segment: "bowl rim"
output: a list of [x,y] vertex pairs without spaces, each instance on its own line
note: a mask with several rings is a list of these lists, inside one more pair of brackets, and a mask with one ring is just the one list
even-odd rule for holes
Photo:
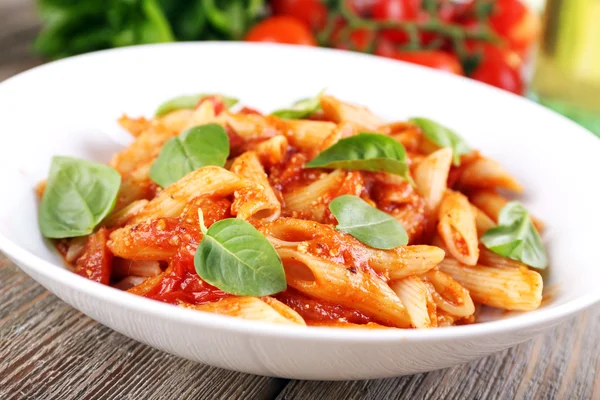
[[[57,264],[48,261],[22,248],[0,232],[0,249],[23,270],[32,269],[35,273],[75,291],[132,311],[201,328],[210,328],[232,332],[282,338],[334,340],[338,342],[368,343],[373,342],[427,342],[480,337],[484,335],[505,333],[539,326],[543,329],[593,305],[600,302],[600,291],[579,296],[556,306],[530,311],[508,318],[466,325],[428,329],[374,329],[289,326],[218,315],[179,307],[138,296],[86,279]],[[0,97],[4,87],[27,78],[31,74],[56,67],[74,60],[141,51],[149,48],[158,52],[165,48],[186,47],[244,47],[259,47],[307,52],[337,53],[338,57],[351,57],[368,58],[377,63],[402,63],[404,68],[420,70],[428,74],[446,74],[447,79],[460,79],[465,84],[485,86],[487,91],[496,92],[495,96],[511,96],[513,101],[526,103],[537,108],[540,113],[560,118],[570,125],[573,131],[579,131],[578,135],[588,135],[590,144],[600,145],[594,135],[567,118],[520,96],[462,77],[416,65],[372,55],[341,50],[267,43],[218,42],[185,42],[142,45],[96,51],[46,63],[15,75],[0,83]],[[28,266],[23,268],[20,264]]]

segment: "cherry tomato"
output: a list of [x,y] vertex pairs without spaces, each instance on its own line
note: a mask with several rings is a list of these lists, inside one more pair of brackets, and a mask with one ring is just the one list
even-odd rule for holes
[[480,65],[476,69],[471,76],[474,79],[511,92],[517,94],[522,94],[523,90],[523,83],[520,75],[517,69],[511,67],[503,58],[495,56],[489,56],[484,58]]
[[[387,20],[402,21],[415,20],[419,13],[420,5],[420,0],[376,0],[372,9],[372,15],[373,19],[383,21]],[[409,40],[406,31],[389,29],[382,32],[381,36],[398,43],[405,43]]]
[[313,29],[322,29],[325,25],[327,17],[327,8],[323,2],[319,0],[273,0],[270,2],[274,16],[276,15],[292,16],[302,21]]
[[274,16],[261,21],[250,30],[245,39],[246,41],[255,42],[272,42],[316,46],[316,41],[309,29],[304,23],[296,18],[287,16]]
[[465,44],[467,49],[472,52],[480,52],[482,56],[482,59],[495,58],[500,58],[513,69],[518,70],[521,68],[523,61],[519,54],[506,46],[502,45],[495,45],[488,43],[467,41]]
[[490,24],[493,30],[506,39],[510,47],[516,50],[521,54],[525,53],[538,36],[540,25],[539,17],[518,0],[498,0],[495,4],[495,8],[489,19]]
[[376,36],[374,31],[362,28],[356,29],[351,32],[344,37],[342,37],[342,32],[346,25],[346,23],[341,19],[336,21],[334,29],[329,40],[335,48],[346,50],[350,50],[366,52]]
[[397,52],[389,57],[398,60],[404,61],[429,67],[441,70],[460,75],[463,75],[462,67],[458,59],[455,55],[441,51],[413,51],[411,52]]

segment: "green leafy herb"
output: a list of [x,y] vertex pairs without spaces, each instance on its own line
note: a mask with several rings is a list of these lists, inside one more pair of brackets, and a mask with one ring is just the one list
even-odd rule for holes
[[229,154],[229,140],[224,128],[216,124],[209,124],[191,128],[183,132],[178,136],[167,141],[162,148],[160,153],[150,170],[150,178],[160,186],[165,187],[175,182],[194,170],[209,165],[224,166]]
[[285,274],[281,260],[270,242],[255,228],[249,223],[241,219],[231,218],[221,220],[215,223],[208,229],[204,226],[203,211],[199,210],[200,226],[204,236],[195,254],[194,263],[198,275],[206,282],[228,293],[240,296],[265,296],[274,294],[285,290],[287,286]]
[[495,253],[505,257],[520,261],[530,266],[542,269],[547,267],[548,263],[548,259],[540,237],[531,220],[529,212],[518,201],[513,201],[506,204],[498,215],[498,226],[487,231],[481,238],[481,242],[489,249]]
[[41,202],[38,221],[41,232],[47,238],[62,238],[82,236],[92,233],[94,229],[100,222],[114,207],[122,178],[117,171],[106,165],[76,158],[56,156],[52,161],[49,176]]
[[238,103],[238,99],[224,96],[217,94],[197,94],[193,95],[184,95],[169,100],[160,105],[155,112],[155,116],[158,117],[162,116],[174,111],[182,109],[194,109],[198,103],[200,101],[205,98],[213,96],[217,96],[221,98],[226,107],[230,108],[231,107]]
[[308,117],[320,109],[320,99],[325,90],[323,90],[316,96],[312,98],[303,99],[298,101],[293,104],[291,108],[286,109],[282,109],[275,111],[271,114],[278,117],[288,119],[300,119]]
[[453,152],[453,164],[456,166],[460,165],[460,156],[466,154],[470,153],[471,149],[470,148],[463,138],[448,128],[430,119],[417,117],[419,118],[411,118],[410,121],[417,125],[422,130],[425,137],[435,144],[441,147],[451,147]]
[[374,248],[383,249],[391,249],[408,244],[408,236],[402,224],[390,215],[373,207],[359,197],[351,195],[342,195],[330,202],[329,208],[338,221],[337,230],[347,233],[354,237],[363,243]]
[[339,140],[337,143],[325,150],[307,164],[305,168],[340,168],[350,170],[356,170],[382,172],[387,172],[401,176],[410,181],[409,168],[406,159],[406,151],[402,144],[391,138],[382,134],[368,133],[360,133],[360,134]]

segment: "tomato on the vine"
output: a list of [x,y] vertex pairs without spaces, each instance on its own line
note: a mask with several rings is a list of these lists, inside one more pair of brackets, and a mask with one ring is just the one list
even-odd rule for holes
[[482,61],[471,75],[471,78],[508,91],[517,94],[522,94],[523,90],[523,82],[520,74],[518,70],[510,66],[506,60],[502,57],[489,54],[482,59]]
[[308,45],[313,46],[317,44],[313,35],[305,24],[296,18],[287,16],[275,16],[266,19],[260,22],[249,31],[245,38],[246,41],[255,42],[271,42],[291,44]]
[[507,40],[509,46],[522,54],[527,50],[538,35],[540,22],[538,17],[526,6],[519,0],[497,0],[494,4],[494,9],[489,19],[490,25],[494,31]]
[[413,63],[460,75],[463,75],[463,69],[457,56],[443,51],[437,51],[425,50],[423,51],[412,51],[396,52],[387,56],[387,57],[398,60]]
[[270,3],[274,15],[292,16],[302,21],[312,29],[322,29],[326,23],[328,11],[326,5],[320,0],[272,0]]
[[[406,21],[415,20],[420,11],[420,0],[375,0],[372,10],[372,15],[373,19],[381,21]],[[381,34],[381,36],[398,43],[406,43],[408,40],[408,36],[405,31],[397,29],[386,29]]]

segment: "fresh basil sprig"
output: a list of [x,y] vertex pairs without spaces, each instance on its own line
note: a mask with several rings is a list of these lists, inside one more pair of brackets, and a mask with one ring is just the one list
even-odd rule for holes
[[387,172],[401,176],[410,181],[409,170],[406,158],[406,151],[403,145],[390,137],[381,134],[371,133],[360,133],[360,134],[346,138],[340,140],[332,146],[322,152],[310,162],[306,164],[306,168],[338,168],[350,170],[356,170],[380,172]]
[[450,129],[432,120],[426,118],[419,117],[415,118],[411,118],[409,121],[417,125],[422,130],[425,137],[435,144],[442,148],[447,147],[452,148],[453,154],[453,163],[455,166],[459,166],[461,161],[460,156],[471,152],[471,149],[464,139]]
[[505,205],[498,215],[498,226],[490,229],[481,237],[481,242],[489,249],[495,253],[505,257],[520,261],[530,266],[541,269],[547,268],[548,263],[548,259],[540,237],[531,220],[529,212],[524,208],[522,204],[516,201],[511,201]]
[[155,112],[155,117],[159,117],[174,111],[184,109],[194,109],[198,103],[198,102],[207,97],[216,96],[222,100],[226,107],[230,108],[231,107],[238,103],[238,99],[217,94],[195,94],[193,95],[184,95],[173,98],[161,104]]
[[107,165],[70,157],[55,156],[52,161],[49,175],[41,202],[38,222],[41,233],[47,238],[65,238],[89,235],[105,216],[114,208],[121,181],[121,176],[117,171]]
[[300,119],[308,117],[320,109],[320,99],[325,90],[318,93],[315,97],[300,100],[294,103],[291,107],[286,109],[282,109],[272,112],[271,115],[286,119]]
[[195,254],[194,263],[196,271],[201,278],[208,283],[230,294],[241,296],[265,296],[274,294],[285,290],[287,286],[285,274],[281,260],[272,245],[259,231],[246,221],[234,218],[230,218],[218,221],[207,229],[204,224],[203,211],[199,209],[199,219],[200,227],[204,236]]
[[388,214],[373,207],[359,197],[351,195],[342,195],[330,202],[329,208],[338,221],[337,230],[349,234],[368,246],[379,249],[391,249],[408,244],[408,236],[402,224],[397,220]]
[[215,124],[208,124],[191,128],[183,132],[177,137],[170,139],[164,144],[158,157],[150,169],[150,178],[163,188],[175,182],[194,170],[205,166],[212,165],[223,167],[229,155],[229,138],[222,126]]

